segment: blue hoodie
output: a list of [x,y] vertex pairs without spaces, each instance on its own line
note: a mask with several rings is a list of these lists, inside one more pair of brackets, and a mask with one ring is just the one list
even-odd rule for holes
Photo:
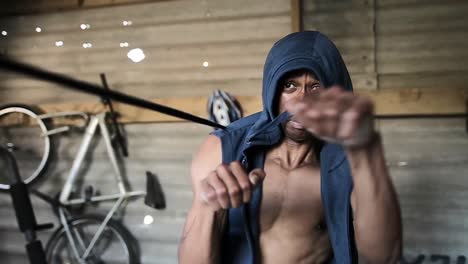
[[[280,124],[286,121],[289,114],[285,113],[277,115],[278,99],[278,83],[285,74],[294,70],[305,69],[314,73],[324,87],[338,85],[352,92],[352,84],[347,69],[339,52],[333,43],[323,34],[313,31],[307,31],[289,34],[274,44],[267,57],[264,68],[262,97],[263,101],[263,110],[233,123],[224,130],[218,130],[213,133],[220,138],[222,145],[222,159],[224,164],[237,160],[241,162],[248,171],[258,168],[263,168],[266,151],[274,145],[280,142],[284,135]],[[357,253],[355,245],[350,202],[350,195],[352,188],[352,180],[348,162],[341,146],[336,144],[325,144],[320,151],[321,195],[327,227],[334,254],[331,263],[344,264],[357,263]],[[251,202],[239,208],[229,209],[228,215],[227,226],[222,242],[222,263],[239,263],[246,264],[257,263],[259,259],[259,212],[262,196],[262,185],[254,190]]]

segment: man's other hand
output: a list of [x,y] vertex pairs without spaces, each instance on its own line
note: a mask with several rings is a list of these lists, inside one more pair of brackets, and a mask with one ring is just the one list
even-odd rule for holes
[[265,176],[263,169],[255,169],[247,174],[240,162],[236,161],[229,164],[221,164],[214,170],[210,172],[208,176],[201,181],[201,186],[200,198],[204,204],[216,211],[220,209],[236,208],[241,206],[244,203],[249,202],[252,196],[253,190],[256,186],[262,182]]

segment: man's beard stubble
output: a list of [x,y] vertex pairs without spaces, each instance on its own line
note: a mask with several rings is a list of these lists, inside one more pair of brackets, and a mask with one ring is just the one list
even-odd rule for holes
[[318,160],[320,159],[320,153],[322,148],[325,143],[325,142],[314,135],[305,129],[302,130],[293,128],[290,124],[288,126],[289,120],[286,122],[281,124],[283,132],[285,138],[299,144],[310,144],[311,148],[314,152]]

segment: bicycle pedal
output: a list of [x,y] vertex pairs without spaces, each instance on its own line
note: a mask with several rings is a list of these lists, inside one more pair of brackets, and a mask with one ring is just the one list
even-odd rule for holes
[[84,198],[86,202],[91,202],[91,198],[93,197],[94,192],[94,188],[90,185],[88,186],[84,189]]
[[54,224],[52,223],[47,223],[43,224],[40,224],[36,225],[36,226],[35,230],[38,231],[50,229],[54,227]]
[[147,206],[160,210],[165,209],[166,207],[166,203],[164,193],[162,189],[161,185],[156,175],[148,171],[146,173],[146,195],[144,201]]

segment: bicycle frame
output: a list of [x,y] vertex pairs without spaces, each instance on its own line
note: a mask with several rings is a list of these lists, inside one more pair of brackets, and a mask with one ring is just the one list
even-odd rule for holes
[[[104,230],[108,222],[125,201],[131,197],[143,196],[147,195],[145,191],[129,191],[124,182],[123,177],[118,165],[115,151],[112,145],[111,140],[106,122],[106,113],[100,113],[95,115],[90,116],[83,138],[59,198],[60,204],[64,205],[59,207],[59,217],[60,221],[63,226],[72,249],[74,255],[81,263],[85,263],[85,261]],[[80,198],[70,199],[71,192],[78,177],[81,166],[90,146],[90,144],[96,132],[98,127],[104,140],[108,156],[112,165],[119,192],[114,194],[94,196],[87,198]],[[77,247],[76,242],[73,238],[72,231],[68,223],[65,206],[79,205],[91,202],[100,202],[103,201],[116,201],[103,221],[87,247],[75,230],[75,236],[84,252],[81,256]],[[39,116],[39,118],[51,118],[61,116],[78,115],[82,116],[87,114],[76,112],[70,112],[68,113],[59,113]],[[67,131],[69,127],[62,127],[50,131],[46,134],[53,134]]]

